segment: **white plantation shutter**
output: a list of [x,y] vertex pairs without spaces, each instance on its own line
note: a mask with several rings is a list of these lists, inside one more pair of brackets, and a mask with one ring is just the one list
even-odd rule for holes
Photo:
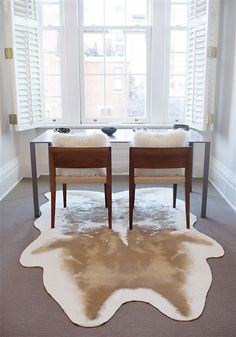
[[13,48],[13,60],[5,60],[8,64],[9,82],[8,86],[12,93],[10,102],[11,114],[16,114],[17,118],[16,130],[23,130],[33,128],[41,125],[43,118],[42,111],[41,82],[40,58],[38,20],[37,15],[37,5],[36,0],[12,0],[14,1],[9,1],[6,9],[8,18],[6,23],[7,27],[6,42],[8,47]]
[[215,92],[216,57],[216,51],[218,36],[218,26],[219,4],[219,0],[190,0],[189,15],[189,22],[188,63],[187,74],[186,97],[186,112],[185,121],[191,126],[201,130],[210,129],[213,121]]
[[14,16],[19,17],[23,17],[21,18],[28,19],[37,20],[37,10],[36,1],[34,0],[27,0],[29,1],[23,0],[14,0]]

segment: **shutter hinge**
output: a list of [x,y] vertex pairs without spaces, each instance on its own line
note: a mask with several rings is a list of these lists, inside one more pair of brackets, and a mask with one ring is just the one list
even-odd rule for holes
[[15,114],[9,114],[9,124],[14,125],[18,124],[17,123],[17,115]]
[[210,113],[206,113],[208,114],[205,114],[204,119],[204,121],[206,125],[212,125],[214,122],[214,114]]
[[13,59],[13,49],[11,48],[6,48],[4,49],[5,55],[5,59]]
[[217,47],[208,47],[207,54],[208,58],[212,59],[217,58]]

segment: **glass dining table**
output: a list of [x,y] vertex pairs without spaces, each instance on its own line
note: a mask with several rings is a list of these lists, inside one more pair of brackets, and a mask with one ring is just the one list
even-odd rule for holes
[[[201,215],[202,219],[206,217],[207,202],[208,186],[209,168],[210,160],[210,145],[211,143],[209,138],[201,134],[194,129],[190,129],[187,133],[189,146],[192,146],[194,152],[194,145],[200,143],[204,146],[203,172],[202,187]],[[37,137],[30,141],[30,151],[31,167],[32,179],[33,197],[34,213],[35,217],[39,217],[41,213],[39,204],[38,185],[37,167],[36,148],[37,144],[48,144],[48,146],[51,146],[53,136],[55,133],[53,129],[49,129]],[[111,145],[114,143],[125,143],[129,145],[132,143],[133,136],[136,129],[119,129],[111,136],[107,136],[108,141]],[[70,134],[90,134],[96,132],[94,131],[102,132],[100,129],[71,129]],[[149,128],[144,130],[152,131],[156,131],[160,132],[163,129],[153,129]],[[191,192],[192,190],[192,179],[191,181]]]

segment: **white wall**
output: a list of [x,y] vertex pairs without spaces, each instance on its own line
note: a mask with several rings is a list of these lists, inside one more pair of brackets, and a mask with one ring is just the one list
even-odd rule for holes
[[211,181],[232,207],[236,210],[236,0],[222,0],[220,11],[221,15],[220,19],[219,46],[217,84],[216,114],[213,137],[213,141],[211,173]]
[[3,55],[4,49],[3,37],[2,16],[1,3],[0,6],[0,69],[0,200],[20,179],[20,162],[18,154],[18,135],[14,132],[10,131],[8,120],[8,115],[6,98],[6,86],[3,84],[6,83],[6,74],[4,68],[4,59]]

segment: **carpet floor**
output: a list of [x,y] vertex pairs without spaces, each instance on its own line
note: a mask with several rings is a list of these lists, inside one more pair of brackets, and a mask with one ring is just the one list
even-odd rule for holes
[[[127,303],[122,306],[111,320],[102,326],[94,328],[84,328],[74,325],[63,312],[59,305],[46,293],[42,281],[42,268],[25,268],[20,265],[19,258],[25,247],[39,236],[39,232],[33,225],[34,220],[31,183],[31,179],[23,179],[4,199],[1,203],[0,244],[1,271],[0,278],[0,337],[111,337],[220,337],[236,337],[236,240],[236,214],[227,204],[211,185],[210,185],[207,214],[207,219],[200,218],[201,193],[201,185],[198,181],[194,181],[193,190],[191,197],[191,210],[198,218],[194,228],[216,240],[224,247],[225,255],[219,259],[212,259],[208,260],[213,276],[213,281],[203,314],[197,320],[189,322],[180,322],[169,319],[152,306],[141,302]],[[41,204],[47,201],[42,193],[48,192],[48,181],[47,177],[40,177],[39,182],[40,200]],[[121,191],[127,189],[127,177],[114,177],[114,191]],[[180,187],[178,197],[183,200],[183,192]],[[85,186],[84,189],[94,189],[94,186]]]

